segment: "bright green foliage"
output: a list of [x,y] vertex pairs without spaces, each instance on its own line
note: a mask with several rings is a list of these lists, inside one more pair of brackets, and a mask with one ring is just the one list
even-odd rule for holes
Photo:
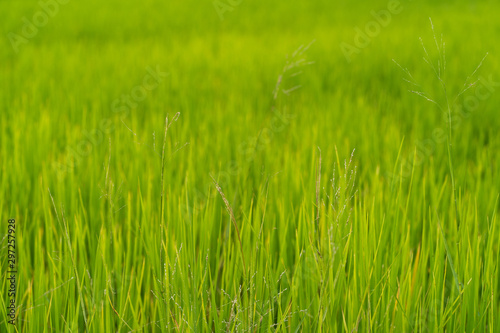
[[[400,1],[398,10],[359,46],[355,40],[392,1],[271,1],[72,0],[58,4],[34,32],[28,25],[43,8],[37,1],[0,1],[0,160],[1,260],[0,332],[276,332],[494,332],[500,330],[499,211],[500,126],[499,3],[492,1]],[[7,248],[5,244],[8,218],[17,219],[17,317],[15,327],[7,323]],[[346,44],[357,50],[345,58]]]

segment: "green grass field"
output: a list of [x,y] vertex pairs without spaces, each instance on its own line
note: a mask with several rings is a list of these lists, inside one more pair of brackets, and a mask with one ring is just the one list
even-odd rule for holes
[[8,0],[0,2],[0,189],[1,231],[0,332],[500,332],[500,228],[498,220],[500,183],[500,119],[498,115],[500,79],[500,3],[493,1],[301,1],[260,0],[180,1]]

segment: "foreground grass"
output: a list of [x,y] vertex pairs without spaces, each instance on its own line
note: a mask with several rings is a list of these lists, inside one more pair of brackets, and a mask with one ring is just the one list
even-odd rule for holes
[[[498,85],[466,117],[453,112],[450,156],[446,140],[449,124],[440,108],[405,90],[418,90],[403,81],[406,75],[391,60],[396,59],[441,106],[445,101],[438,79],[422,59],[421,36],[435,64],[439,58],[428,22],[429,15],[447,43],[445,80],[450,96],[459,92],[486,52],[490,54],[469,82],[499,81],[496,37],[498,5],[487,2],[455,2],[451,5],[404,3],[404,10],[348,64],[338,44],[354,40],[354,28],[371,20],[370,11],[387,7],[386,2],[351,5],[347,3],[288,4],[278,1],[259,3],[243,2],[221,20],[210,2],[175,4],[147,0],[140,9],[130,2],[69,2],[37,35],[15,53],[6,37],[0,41],[0,117],[2,173],[0,177],[1,237],[7,232],[7,218],[17,219],[18,294],[16,327],[7,323],[7,281],[2,279],[0,331],[30,332],[227,331],[394,331],[461,331],[494,332],[499,325],[499,227],[497,223],[499,178]],[[10,15],[2,23],[2,32],[19,31],[23,16],[31,16],[38,8],[36,1],[0,5]],[[113,102],[141,87],[152,70],[160,73],[156,84],[131,109]],[[475,86],[458,98],[459,107],[475,94]],[[456,202],[450,178],[450,157],[453,162]],[[7,265],[6,247],[2,246],[2,273]],[[445,139],[436,139],[435,130],[443,129]]]

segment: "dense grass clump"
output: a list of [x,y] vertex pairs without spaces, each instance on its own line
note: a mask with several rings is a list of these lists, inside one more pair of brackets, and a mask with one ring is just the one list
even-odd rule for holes
[[[399,1],[396,7],[391,1],[240,1],[96,1],[0,2],[0,31],[0,155],[1,263],[0,332],[358,332],[497,332],[500,326],[499,212],[500,167],[498,39],[500,4],[492,1]],[[16,324],[9,324],[8,219],[16,219]]]

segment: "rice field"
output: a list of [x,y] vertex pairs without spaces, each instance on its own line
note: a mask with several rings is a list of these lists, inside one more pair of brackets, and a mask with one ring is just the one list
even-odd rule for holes
[[0,332],[500,332],[499,222],[500,166],[499,69],[500,3],[486,0],[284,1],[280,0],[134,1],[21,0],[0,2],[0,191],[1,231]]

